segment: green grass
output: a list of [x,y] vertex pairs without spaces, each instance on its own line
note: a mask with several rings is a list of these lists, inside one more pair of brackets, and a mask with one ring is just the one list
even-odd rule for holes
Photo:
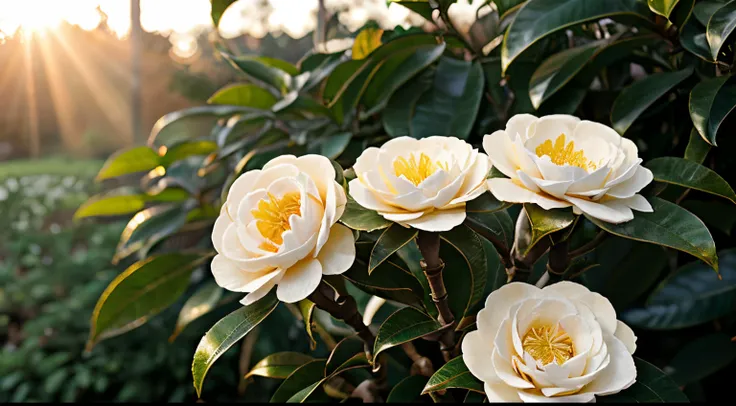
[[15,160],[0,162],[0,179],[14,177],[40,175],[48,174],[63,175],[85,175],[94,176],[104,164],[104,160],[78,159],[54,157],[31,160]]

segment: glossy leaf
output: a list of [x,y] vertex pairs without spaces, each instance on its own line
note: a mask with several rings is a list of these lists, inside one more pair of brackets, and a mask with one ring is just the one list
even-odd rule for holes
[[216,29],[219,25],[220,19],[228,7],[232,4],[238,0],[211,0],[211,18]]
[[[712,63],[709,46],[707,40],[705,30],[698,25],[694,18],[690,18],[684,25],[682,28],[680,38],[681,43],[684,49],[704,60]],[[696,10],[698,5],[702,3],[696,3],[694,10]]]
[[267,85],[278,91],[282,95],[286,94],[292,85],[292,77],[287,73],[280,69],[268,65],[260,60],[256,57],[248,56],[234,56],[226,53],[222,53],[223,57],[232,65],[244,73],[249,77]]
[[276,58],[264,56],[258,56],[257,60],[267,65],[281,70],[292,76],[296,76],[300,73],[296,66],[284,60]]
[[411,228],[407,228],[395,223],[387,228],[379,237],[374,246],[370,258],[368,272],[369,274],[398,250],[411,241],[416,237],[418,230]]
[[310,388],[310,393],[302,394],[302,398],[308,396],[316,387],[311,386],[315,383],[321,383],[324,379],[324,368],[326,364],[326,360],[314,360],[304,364],[298,368],[285,379],[277,389],[271,398],[269,403],[283,403],[288,401],[303,389]]
[[321,145],[320,150],[321,155],[325,156],[331,159],[335,159],[341,155],[348,145],[353,136],[352,132],[343,132],[331,136]]
[[563,230],[573,224],[576,216],[568,209],[559,209],[545,210],[534,204],[524,204],[525,211],[530,223],[531,241],[522,255],[526,255],[531,248],[535,245],[543,238],[557,231]]
[[669,330],[685,328],[705,323],[730,314],[736,306],[736,252],[733,248],[721,252],[721,279],[703,264],[699,262],[694,262],[683,267],[661,283],[657,289],[649,296],[645,307],[628,310],[622,315],[624,320],[630,325],[643,328],[658,330]]
[[673,380],[657,367],[635,356],[634,357],[635,366],[637,373],[636,380],[632,386],[616,394],[604,396],[597,396],[595,401],[603,403],[687,403],[688,399],[678,387]]
[[192,156],[202,156],[210,154],[218,150],[218,146],[215,142],[207,140],[194,140],[177,143],[166,149],[165,153],[160,160],[163,167],[168,167],[176,162]]
[[324,373],[324,377],[330,377],[351,369],[369,367],[370,365],[366,356],[365,349],[365,345],[363,341],[354,334],[345,338],[338,343],[332,351],[325,366]]
[[665,17],[669,17],[671,13],[677,4],[679,0],[648,0],[648,5],[651,10],[656,13]]
[[706,38],[710,47],[711,55],[714,60],[718,58],[720,50],[736,26],[736,3],[728,2],[714,12],[708,21],[706,32]]
[[639,0],[597,1],[592,3],[587,0],[529,0],[516,12],[516,16],[505,34],[501,50],[503,74],[505,73],[510,64],[524,51],[532,45],[548,35],[573,25],[608,17],[612,18],[631,17],[646,22],[649,11]]
[[[488,272],[485,252],[481,241],[477,234],[466,225],[459,225],[449,231],[441,233],[441,239],[453,247],[461,256],[468,266],[469,273],[465,279],[458,271],[458,264],[450,261],[449,257],[447,267],[453,269],[453,273],[443,273],[452,277],[446,277],[445,284],[449,294],[453,293],[455,297],[450,297],[451,303],[460,298],[467,298],[463,314],[457,314],[458,320],[470,315],[473,306],[481,300],[485,288]],[[463,281],[457,286],[465,291],[460,296],[454,287],[456,281]]]
[[498,200],[490,193],[484,193],[476,198],[466,203],[466,213],[490,213],[498,211],[503,209],[509,206],[509,204]]
[[484,393],[483,383],[472,375],[463,361],[462,356],[458,356],[444,365],[432,375],[424,388],[422,392],[424,394],[452,388],[466,389],[475,392]]
[[691,75],[693,71],[691,67],[679,71],[671,72],[655,73],[635,82],[624,89],[616,99],[612,107],[611,114],[611,121],[615,130],[623,135],[633,122],[648,108],[657,100]]
[[220,320],[204,335],[199,343],[195,352],[192,367],[194,386],[198,396],[201,396],[202,386],[207,373],[216,360],[266,318],[276,307],[279,303],[273,291],[249,306],[244,306],[226,316]]
[[160,165],[160,156],[150,148],[146,146],[141,146],[125,150],[119,151],[109,157],[97,175],[96,180],[100,181],[128,174],[146,171],[150,170]]
[[701,259],[717,271],[718,263],[714,241],[706,226],[693,214],[671,202],[652,196],[649,201],[654,211],[652,213],[636,212],[633,220],[619,224],[613,224],[604,222],[586,215],[588,219],[601,228],[613,234],[626,238],[661,245],[683,251]]
[[506,211],[498,211],[491,213],[486,213],[468,212],[467,214],[466,221],[472,222],[473,228],[479,227],[483,232],[482,236],[486,233],[494,236],[504,242],[507,247],[511,247],[514,240],[514,222]]
[[313,320],[313,316],[316,305],[308,299],[303,299],[297,303],[297,306],[301,315],[303,321],[305,325],[305,329],[310,340],[310,349],[312,350],[316,349],[316,341],[314,338],[312,327]]
[[392,2],[399,4],[415,12],[423,17],[430,22],[433,22],[432,13],[432,8],[428,0],[388,0]]
[[223,294],[223,289],[218,286],[214,281],[210,281],[197,290],[184,304],[179,314],[174,331],[169,339],[170,342],[174,340],[188,324],[200,317],[213,310],[218,304]]
[[715,12],[722,7],[723,7],[724,3],[722,0],[705,0],[705,1],[697,1],[694,7],[693,13],[698,21],[704,26],[707,26],[710,19]]
[[420,139],[420,135],[412,128],[412,120],[417,104],[424,93],[428,91],[432,87],[433,79],[432,71],[426,70],[415,77],[403,86],[401,91],[394,92],[388,101],[386,107],[382,113],[382,120],[385,131],[392,137],[408,136]]
[[312,356],[297,352],[287,352],[289,351],[270,354],[254,365],[243,379],[247,379],[252,376],[258,376],[279,379],[285,379],[298,368],[305,364],[314,360]]
[[356,37],[352,47],[352,60],[359,60],[364,59],[367,57],[376,49],[381,46],[381,37],[384,31],[381,29],[369,27],[362,30]]
[[420,397],[422,391],[428,381],[428,377],[420,375],[413,375],[405,378],[396,384],[389,394],[386,400],[386,403],[415,403]]
[[696,382],[713,374],[726,367],[736,360],[736,345],[731,340],[729,336],[723,333],[714,333],[697,338],[685,344],[672,359],[665,370],[678,385],[683,386]]
[[716,146],[715,140],[720,127],[727,117],[733,110],[736,106],[736,84],[725,84],[718,92],[715,97],[708,122],[708,129],[707,133],[711,138],[708,139],[712,145]]
[[127,332],[143,324],[151,317],[171,305],[184,293],[189,283],[191,272],[207,258],[200,254],[184,254],[173,253],[152,257],[133,264],[115,278],[107,287],[98,300],[92,315],[90,334],[86,348],[90,349],[101,340]]
[[715,133],[710,134],[708,123],[714,101],[718,92],[727,81],[730,76],[722,76],[718,77],[708,78],[703,80],[694,86],[690,94],[689,103],[689,108],[690,114],[694,127],[706,142],[715,145]]
[[437,66],[432,87],[420,98],[415,106],[411,124],[412,128],[412,136],[419,138],[433,135],[454,136],[464,140],[468,138],[479,109],[484,83],[484,74],[480,63],[457,60],[449,57],[441,57]]
[[381,216],[375,211],[366,209],[359,205],[352,197],[348,196],[345,210],[340,219],[341,222],[350,228],[356,230],[369,232],[385,228],[391,225],[392,223]]
[[714,171],[700,164],[682,158],[672,157],[660,157],[650,161],[645,165],[654,173],[654,180],[675,185],[698,190],[728,199],[736,204],[736,194],[729,184],[718,174]]
[[376,339],[373,352],[375,360],[381,352],[388,349],[416,339],[439,330],[442,327],[438,321],[424,313],[412,308],[407,307],[398,310],[387,318],[380,327],[376,335]]
[[93,197],[78,208],[74,215],[75,220],[80,218],[102,216],[113,216],[129,214],[137,212],[144,208],[147,200],[145,195],[139,194],[133,195],[113,195],[107,196],[103,195]]
[[266,90],[258,86],[250,84],[237,84],[230,85],[217,91],[214,95],[209,98],[207,102],[210,104],[233,105],[267,110],[271,108],[277,101],[276,97]]
[[419,282],[410,271],[390,261],[386,261],[375,269],[370,275],[367,273],[368,264],[357,258],[349,270],[342,274],[347,280],[354,284],[367,293],[372,294],[385,299],[392,300],[418,308],[423,308],[422,299],[424,292]]
[[113,263],[117,263],[121,259],[126,257],[148,244],[158,241],[172,234],[184,225],[186,221],[188,211],[183,205],[170,206],[160,205],[143,210],[137,213],[126,225],[122,233],[116,249],[116,253],[113,259]]
[[201,136],[204,131],[210,131],[220,118],[230,117],[239,114],[259,112],[251,108],[238,106],[224,105],[209,105],[194,107],[169,113],[158,119],[151,130],[148,140],[148,145],[167,146]]

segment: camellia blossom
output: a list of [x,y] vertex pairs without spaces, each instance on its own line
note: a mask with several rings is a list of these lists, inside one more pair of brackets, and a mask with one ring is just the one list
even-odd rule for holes
[[493,178],[488,180],[488,189],[499,200],[515,203],[535,203],[546,210],[572,206],[575,214],[583,213],[606,222],[619,223],[634,219],[633,211],[652,212],[651,204],[638,192],[653,180],[652,172],[641,165],[637,147],[631,140],[622,137],[610,127],[568,115],[551,115],[540,118],[527,114],[519,114],[509,120],[505,130],[499,130],[484,137],[483,146],[494,167],[510,178]]
[[366,149],[358,158],[353,168],[357,177],[349,182],[349,193],[360,206],[376,211],[386,219],[408,227],[429,231],[448,231],[465,220],[465,204],[486,191],[485,179],[490,169],[490,163],[487,156],[466,142],[454,137],[433,136],[421,139],[398,137],[387,142],[379,148],[373,147]]
[[483,381],[486,394],[490,402],[592,402],[598,396],[614,394],[629,387],[635,382],[637,373],[632,355],[636,348],[636,337],[629,327],[616,319],[616,313],[609,300],[577,283],[564,281],[547,286],[542,289],[530,284],[514,282],[503,286],[489,295],[482,310],[476,315],[477,330],[467,334],[462,343],[463,360],[472,374]]
[[335,181],[335,170],[328,158],[317,155],[307,155],[297,158],[290,154],[272,159],[260,170],[249,171],[240,176],[231,186],[213,230],[212,240],[217,253],[211,266],[216,282],[225,289],[238,292],[250,292],[240,303],[248,305],[263,297],[277,284],[277,298],[283,302],[292,303],[304,299],[316,289],[323,275],[341,274],[351,266],[355,258],[354,236],[351,230],[337,222],[344,211],[347,199],[343,187]]

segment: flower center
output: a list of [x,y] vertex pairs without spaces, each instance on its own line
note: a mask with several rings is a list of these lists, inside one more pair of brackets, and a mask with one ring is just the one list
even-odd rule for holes
[[585,169],[595,170],[597,166],[586,158],[582,149],[577,151],[574,150],[575,146],[573,140],[566,144],[566,137],[564,133],[555,138],[554,145],[551,140],[547,140],[538,146],[535,151],[537,156],[541,157],[545,155],[549,156],[552,162],[557,165],[566,165],[576,166]]
[[287,230],[291,229],[289,222],[290,216],[294,214],[301,217],[301,194],[298,192],[288,192],[279,199],[270,193],[267,194],[268,198],[261,199],[258,203],[257,209],[250,210],[256,221],[256,225],[258,230],[265,239],[269,240],[261,243],[258,248],[271,252],[278,252],[278,246],[283,243],[282,234]]
[[418,161],[414,153],[410,153],[409,158],[399,157],[394,160],[393,167],[395,174],[398,177],[402,175],[416,186],[434,173],[439,169],[449,171],[448,164],[437,161],[433,163],[428,155],[420,153]]
[[544,326],[530,329],[522,339],[522,346],[524,351],[528,353],[536,360],[541,362],[545,365],[555,362],[560,365],[574,356],[574,347],[571,339],[565,331],[558,325],[552,326]]

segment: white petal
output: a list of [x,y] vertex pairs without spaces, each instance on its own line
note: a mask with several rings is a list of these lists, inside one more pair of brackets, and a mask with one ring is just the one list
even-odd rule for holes
[[539,120],[536,116],[529,114],[517,114],[512,117],[507,121],[506,128],[507,132],[513,140],[518,133],[525,141],[528,135],[528,129],[535,123]]
[[242,305],[247,306],[259,300],[268,294],[271,290],[276,284],[278,278],[274,278],[268,283],[262,286],[258,289],[250,293],[243,298],[240,302]]
[[331,229],[326,243],[322,248],[317,258],[321,264],[322,268],[322,274],[327,275],[343,274],[354,262],[356,254],[354,238],[352,231],[348,228],[340,224],[335,224]]
[[252,278],[253,273],[251,273],[241,270],[223,255],[218,253],[213,259],[211,263],[211,270],[217,284],[223,288],[232,291],[245,291],[241,288],[246,285]]
[[443,210],[435,210],[416,219],[404,221],[402,224],[424,231],[437,232],[448,231],[459,225],[465,220],[466,214],[464,204],[463,206],[451,209]]
[[494,178],[487,180],[487,184],[490,191],[498,200],[513,203],[535,203],[546,210],[557,208],[571,207],[570,203],[550,198],[533,192],[514,183],[511,179]]
[[578,283],[567,281],[562,281],[546,286],[543,290],[543,294],[549,295],[553,295],[570,299],[582,301],[591,309],[595,316],[597,321],[601,326],[604,332],[612,335],[616,329],[617,323],[615,310],[608,299],[596,292],[592,292],[586,287]]
[[541,290],[535,286],[527,283],[517,282],[511,282],[494,291],[487,297],[484,307],[477,315],[477,321],[478,329],[486,336],[495,336],[496,332],[503,321],[510,316],[509,311],[512,306],[524,299],[537,297],[540,294]]
[[377,212],[387,220],[399,223],[407,221],[416,219],[422,216],[424,214],[423,210],[418,212],[393,213]]
[[330,187],[335,178],[335,169],[329,159],[323,156],[314,154],[302,155],[297,159],[295,164],[299,169],[302,172],[306,173],[313,181],[316,185],[321,197],[323,201],[327,201],[327,194],[331,188]]
[[491,134],[485,135],[483,141],[483,147],[489,158],[493,166],[507,176],[511,177],[515,177],[515,173],[518,166],[514,160],[515,155],[511,139],[507,133],[501,129]]
[[647,168],[640,166],[638,166],[633,176],[627,180],[611,188],[607,193],[607,195],[618,198],[627,198],[631,197],[653,181],[653,173]]
[[387,212],[396,212],[400,211],[394,207],[389,205],[377,196],[368,188],[364,185],[359,178],[357,178],[350,181],[348,187],[350,196],[361,206],[370,210],[373,210]]
[[605,166],[595,170],[595,171],[574,182],[568,189],[567,193],[579,194],[579,193],[593,190],[600,189],[604,186],[604,182],[609,175],[611,169]]
[[631,328],[621,321],[617,321],[617,325],[614,336],[619,339],[626,347],[630,354],[633,354],[635,351],[637,346],[636,344],[637,338]]
[[226,204],[228,207],[229,212],[231,216],[236,216],[238,206],[248,193],[255,189],[255,184],[262,171],[260,170],[253,170],[242,174],[237,178],[229,188],[226,200]]
[[631,220],[634,216],[630,209],[625,205],[615,200],[608,201],[603,203],[594,202],[579,198],[577,198],[566,195],[565,200],[572,204],[584,213],[602,221],[616,224]]
[[369,147],[361,153],[361,154],[356,160],[355,164],[353,165],[353,169],[356,175],[360,176],[369,171],[375,170],[378,160],[379,148],[373,147]]
[[572,140],[575,127],[581,119],[568,115],[549,115],[540,118],[536,123],[534,130],[534,135],[524,144],[530,151],[534,151],[538,146],[547,140],[553,142],[562,134],[566,135],[567,140]]
[[532,176],[527,175],[523,170],[518,170],[516,174],[518,179],[523,187],[535,193],[540,193],[541,190],[534,181]]
[[285,271],[283,278],[279,282],[277,288],[277,296],[280,301],[287,303],[294,303],[308,297],[317,287],[321,281],[322,271],[322,267],[319,261],[315,259],[309,258],[298,262]]
[[560,198],[565,194],[569,187],[573,182],[572,180],[564,181],[555,181],[536,178],[531,178],[538,188],[547,193],[555,197]]
[[637,194],[627,199],[620,199],[621,203],[626,205],[632,209],[643,212],[653,212],[653,208],[646,198],[641,195]]
[[493,341],[481,335],[480,331],[476,330],[469,333],[463,338],[462,345],[462,354],[463,360],[471,373],[477,378],[485,382],[500,382],[493,367],[491,358],[493,351]]
[[593,394],[587,393],[579,393],[571,395],[563,396],[548,397],[520,391],[519,395],[523,402],[530,402],[541,403],[545,402],[554,403],[586,403],[595,401]]
[[616,171],[616,173],[611,176],[605,186],[610,188],[614,186],[624,182],[629,179],[634,175],[643,159],[639,158],[634,161],[623,166]]
[[272,183],[280,179],[296,177],[300,171],[296,166],[288,163],[282,163],[269,167],[268,169],[262,170],[260,175],[256,180],[253,186],[252,190],[264,188],[268,188]]
[[622,137],[613,129],[605,125],[595,122],[585,120],[581,120],[575,127],[573,134],[577,139],[583,139],[593,137],[600,138],[605,141],[618,146],[621,142]]
[[484,383],[484,389],[489,403],[520,403],[522,402],[516,389],[509,386],[504,383],[492,384],[488,383]]
[[611,360],[607,367],[589,384],[582,390],[588,393],[604,396],[617,393],[629,387],[635,382],[637,374],[633,358],[624,344],[617,338],[612,335],[606,335],[605,338]]
[[[321,223],[315,250],[315,254],[319,253],[325,243],[326,243],[330,228],[338,218],[337,213],[337,201],[338,199],[336,194],[339,190],[334,187],[336,181],[330,181],[326,187],[327,189],[326,197],[323,201],[324,212]],[[340,189],[344,195],[344,190]]]
[[214,224],[211,238],[215,249],[218,253],[222,253],[222,243],[226,229],[232,222],[232,221],[227,211],[227,205],[223,205],[221,209],[220,213]]
[[520,389],[529,389],[534,388],[534,385],[518,376],[511,366],[510,362],[503,358],[498,351],[493,351],[492,360],[492,364],[495,371],[499,378],[508,385]]
[[491,163],[489,158],[486,154],[478,153],[472,165],[469,169],[464,179],[461,189],[458,191],[457,196],[460,197],[467,195],[480,188],[485,186],[485,180],[491,168]]
[[576,181],[585,177],[587,174],[586,170],[577,166],[565,165],[560,166],[552,162],[549,156],[545,155],[539,157],[530,152],[529,153],[531,158],[536,164],[543,179],[554,181]]

